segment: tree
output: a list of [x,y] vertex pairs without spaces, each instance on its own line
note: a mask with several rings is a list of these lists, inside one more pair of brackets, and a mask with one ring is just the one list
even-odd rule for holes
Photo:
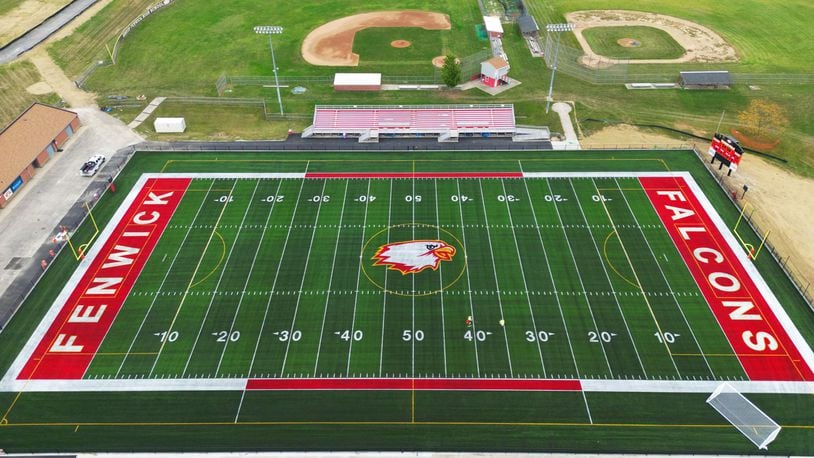
[[772,140],[780,139],[789,122],[785,114],[785,110],[778,104],[765,100],[755,99],[750,102],[749,106],[738,114],[738,120],[745,133],[757,139]]
[[452,55],[447,55],[445,58],[441,73],[443,82],[449,87],[455,87],[461,82],[462,72],[460,62]]

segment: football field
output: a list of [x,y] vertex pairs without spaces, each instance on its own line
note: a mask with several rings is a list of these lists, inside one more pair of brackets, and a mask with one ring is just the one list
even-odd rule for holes
[[[742,243],[759,241],[754,235],[732,227],[739,217],[693,154],[630,152],[622,159],[602,154],[512,153],[511,160],[485,153],[386,156],[282,153],[195,153],[147,153],[136,154],[81,228],[69,234],[73,248],[87,246],[76,259],[66,245],[0,338],[6,350],[0,389],[0,441],[15,451],[66,450],[415,450],[751,452],[753,444],[706,402],[713,392],[741,392],[782,427],[771,451],[786,454],[810,451],[812,363],[810,315],[766,254],[753,261]],[[143,443],[142,433],[156,437],[156,445]]]
[[[694,381],[807,380],[811,372],[780,324],[772,354],[759,354],[771,341],[734,339],[700,286],[659,214],[654,198],[664,186],[657,179],[631,175],[475,173],[471,174],[337,174],[197,175],[151,179],[133,191],[133,205],[123,206],[120,226],[111,224],[95,252],[89,252],[84,276],[64,289],[79,295],[82,309],[57,316],[17,379],[249,379],[262,388],[268,379],[522,379]],[[101,276],[105,268],[125,268],[123,277]],[[710,283],[728,293],[736,278]],[[699,266],[716,256],[734,258],[716,251],[715,255],[696,255]],[[173,207],[154,214],[143,210],[164,202]],[[150,233],[135,231],[136,223],[153,227]],[[746,316],[756,304],[734,311]],[[128,243],[130,238],[148,240],[141,246]],[[94,310],[93,296],[103,298]]]

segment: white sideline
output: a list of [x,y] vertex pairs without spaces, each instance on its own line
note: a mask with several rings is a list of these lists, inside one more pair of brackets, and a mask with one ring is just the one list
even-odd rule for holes
[[[298,179],[305,178],[305,173],[148,173],[140,177],[77,268],[0,382],[0,391],[51,391],[199,391],[245,390],[246,378],[191,379],[132,379],[32,380],[15,380],[15,376],[21,370],[87,269],[132,203],[147,180],[151,178],[222,178],[255,179],[259,178]],[[684,179],[712,221],[749,275],[808,366],[814,370],[814,352],[799,332],[763,278],[748,258],[745,252],[693,178],[688,172],[568,172],[560,173],[538,172],[523,172],[523,178],[550,178],[675,177],[680,177]],[[720,384],[722,380],[699,381],[611,380],[585,379],[581,381],[584,391],[710,393]],[[810,394],[814,392],[814,382],[736,381],[727,381],[742,393],[793,393]]]

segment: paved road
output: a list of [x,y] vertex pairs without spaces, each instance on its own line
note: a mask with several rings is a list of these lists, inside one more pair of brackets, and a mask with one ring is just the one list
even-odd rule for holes
[[0,64],[4,64],[12,61],[38,44],[46,39],[99,0],[76,0],[36,27],[30,30],[4,47],[0,49]]

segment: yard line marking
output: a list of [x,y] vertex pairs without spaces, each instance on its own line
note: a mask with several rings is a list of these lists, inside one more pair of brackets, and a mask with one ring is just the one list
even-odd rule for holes
[[[486,225],[487,239],[490,252],[490,256],[493,269],[492,269],[497,291],[497,300],[500,312],[501,321],[505,319],[502,303],[502,298],[500,292],[500,288],[494,256],[491,233],[489,227],[488,216],[485,201],[485,195],[482,188],[482,180],[478,179],[478,185],[480,190],[482,206],[484,213],[484,218]],[[503,331],[504,338],[508,361],[510,376],[514,376],[507,333],[504,326]]]
[[[531,295],[529,294],[529,290],[518,242],[516,232],[514,226],[512,214],[508,199],[506,199],[505,203],[510,225],[512,229],[513,238],[516,249],[517,259],[524,285],[526,299],[535,336],[538,336],[538,331],[531,301]],[[544,378],[547,377],[547,373],[542,352],[540,340],[539,339],[535,339],[537,347]],[[505,185],[505,180],[501,179],[501,183],[503,192],[504,195],[508,194]]]
[[[481,375],[479,361],[478,348],[476,334],[477,336],[477,320],[474,312],[474,308],[472,298],[472,287],[468,268],[466,268],[468,299],[470,307],[470,313],[472,317],[471,322],[473,339],[472,340],[474,346],[477,375],[479,378]],[[466,245],[466,238],[464,226],[463,209],[461,199],[458,199],[459,212],[461,221],[461,226],[462,242],[465,247]],[[460,180],[456,179],[457,194],[461,196],[460,185]]]
[[[331,295],[330,291],[332,286],[333,275],[337,256],[339,241],[341,237],[341,229],[336,230],[336,239],[329,278],[328,291],[325,298],[324,307],[319,339],[315,359],[314,370],[315,374],[317,371],[320,355],[321,346],[323,338],[328,306]],[[344,216],[344,210],[347,198],[347,191],[349,184],[349,180],[345,180],[345,187],[343,196],[342,209],[340,215],[340,227]],[[293,325],[291,331],[293,334]]]
[[[188,368],[204,328],[213,303],[217,295],[213,294],[210,300],[202,320],[197,334],[182,371],[182,376],[186,374]],[[229,250],[229,253],[219,275],[218,280],[213,291],[217,291],[226,272],[229,263],[242,231],[239,228]],[[245,209],[241,222],[241,227],[246,219],[253,202],[261,180],[257,180],[248,204]],[[156,364],[158,359],[157,357]]]
[[[307,275],[308,265],[309,264],[311,251],[313,247],[313,243],[315,238],[316,230],[313,230],[308,249],[300,286],[298,290],[302,290]],[[299,294],[296,301],[294,313],[292,319],[291,326],[289,330],[289,337],[293,331],[296,321],[299,306],[302,295]],[[285,371],[285,367],[290,346],[293,339],[289,338],[286,343],[286,348],[280,372],[282,375]],[[319,199],[317,210],[315,218],[315,222],[318,221],[321,210],[323,199]],[[326,186],[328,180],[327,179],[323,181],[323,185],[321,195],[324,195]]]
[[[441,328],[442,332],[442,344],[444,360],[444,376],[447,376],[447,356],[445,326],[444,297],[443,270],[443,266],[439,264],[439,296],[441,307],[441,312],[442,324]],[[433,180],[435,201],[437,236],[439,240],[441,239],[440,230],[440,219],[438,202],[437,179]]]
[[[157,293],[152,300],[128,348],[127,353],[123,359],[115,375],[117,379],[128,357],[131,352],[133,347],[141,332],[145,323],[151,312],[159,296]],[[176,261],[189,235],[192,231],[192,225],[190,225],[178,249],[175,253],[168,268],[163,277],[158,289],[159,292],[163,287],[171,271],[172,271]],[[193,222],[197,219],[202,209],[208,198],[216,180],[212,180],[207,193],[202,200],[196,213],[193,218]]]
[[[706,357],[685,314],[680,304],[676,298],[675,294],[671,294],[672,298],[684,321],[700,353],[712,376],[715,377],[715,374]],[[673,292],[672,287],[658,260],[658,259],[651,246],[648,239],[644,236],[644,232],[640,229],[641,234],[645,240],[647,246],[650,253],[658,267],[660,273],[671,292]],[[622,196],[630,213],[638,225],[638,219],[633,211],[625,194],[618,182],[618,179],[613,179],[619,189]],[[669,354],[673,357],[675,355],[667,348]],[[667,345],[666,340],[663,344]],[[662,332],[659,327],[659,332]]]
[[[415,274],[411,278],[413,294],[411,294],[411,313],[412,315],[411,328],[414,334],[415,330]],[[415,377],[415,340],[414,335],[411,341],[411,377]],[[415,210],[416,200],[415,197],[411,200],[411,209],[412,213],[411,222],[413,223],[412,228],[412,239],[415,240]],[[412,187],[412,195],[416,197],[415,186],[416,179],[414,177],[411,181]],[[415,161],[413,161],[413,173],[415,173]]]
[[[169,327],[166,332],[168,336],[171,333],[176,321],[185,302],[189,291],[193,284],[198,271],[201,266],[206,253],[216,232],[214,228],[210,233],[209,237],[195,268],[184,293],[174,315]],[[231,197],[238,180],[235,180],[229,192],[216,221],[215,227],[217,227],[231,199]],[[149,375],[152,376],[154,370],[166,344],[168,339],[164,339],[161,343],[158,353],[150,369]]]
[[[351,336],[353,336],[355,329],[355,322],[359,291],[360,280],[362,275],[362,252],[365,242],[365,229],[367,222],[368,211],[370,199],[369,198],[365,200],[365,210],[362,228],[363,226],[360,244],[360,254],[359,265],[357,273],[357,280],[355,289],[354,304],[351,327]],[[349,342],[348,361],[346,370],[346,374],[349,373],[351,360],[352,348],[354,340],[352,337]],[[371,179],[368,179],[366,195],[370,196]]]
[[[384,283],[384,291],[382,315],[381,338],[380,345],[379,368],[379,377],[382,377],[383,357],[384,335],[385,327],[386,307],[388,294],[387,292],[387,282],[388,274],[386,269],[384,275],[385,276]],[[390,179],[388,206],[388,212],[387,235],[386,242],[390,244],[390,233],[392,209],[392,201],[393,179]]]
[[[562,224],[563,222],[556,199],[554,202],[554,208],[560,223],[561,229],[568,245],[569,253],[576,271],[578,279],[587,303],[590,316],[596,332],[599,333],[599,328],[594,315],[590,299],[588,297],[582,278],[582,274],[578,267],[573,251],[573,250],[568,233]],[[614,373],[608,359],[605,347],[605,342],[599,339],[600,348],[602,349],[603,355],[609,370],[611,376],[614,377]],[[549,194],[553,193],[550,183],[549,178],[545,179]]]
[[[257,260],[266,232],[269,221],[276,205],[276,199],[273,199],[268,213],[266,219],[265,225],[255,251],[250,269],[243,286],[243,294],[240,295],[240,298],[232,320],[229,329],[227,336],[231,336],[244,298],[246,296],[245,291],[253,274],[253,270]],[[215,372],[216,376],[220,370],[224,356],[231,339],[227,338],[216,368]],[[275,191],[275,195],[279,195],[279,191],[282,184],[282,180],[278,180],[278,185]],[[260,182],[260,179],[258,179],[258,186]],[[254,196],[253,194],[252,199],[253,201]]]
[[[256,357],[266,324],[271,302],[274,295],[270,293],[261,323],[261,327],[257,337],[253,353],[247,373],[247,377],[251,377]],[[276,287],[282,265],[293,225],[294,224],[290,224],[283,245],[271,289],[272,293]],[[306,180],[301,178],[301,183],[295,203],[291,218],[291,222],[293,223],[297,213],[298,205],[302,196],[302,192]],[[236,413],[234,422],[237,423],[245,396],[246,391],[244,388]]]
[[[617,295],[614,293],[613,298],[620,313],[638,361],[645,377],[647,377],[647,372],[642,361],[634,338],[620,303]],[[601,254],[592,230],[588,229],[591,241],[600,260],[600,264],[607,280],[611,290],[615,292],[612,281],[605,265],[601,260]],[[588,224],[587,218],[580,201],[572,180],[568,178],[568,182],[573,192],[579,210],[585,223]],[[631,263],[631,268],[633,271],[640,289],[653,319],[656,320],[649,302],[634,270]],[[677,372],[679,371],[671,356],[671,360]],[[623,246],[623,250],[627,256],[627,252]],[[608,213],[608,219],[612,221]],[[595,187],[595,182],[591,179]],[[627,261],[630,263],[629,256]],[[603,201],[603,208],[605,205]],[[621,245],[621,238],[619,240]],[[607,214],[606,206],[605,210]]]

